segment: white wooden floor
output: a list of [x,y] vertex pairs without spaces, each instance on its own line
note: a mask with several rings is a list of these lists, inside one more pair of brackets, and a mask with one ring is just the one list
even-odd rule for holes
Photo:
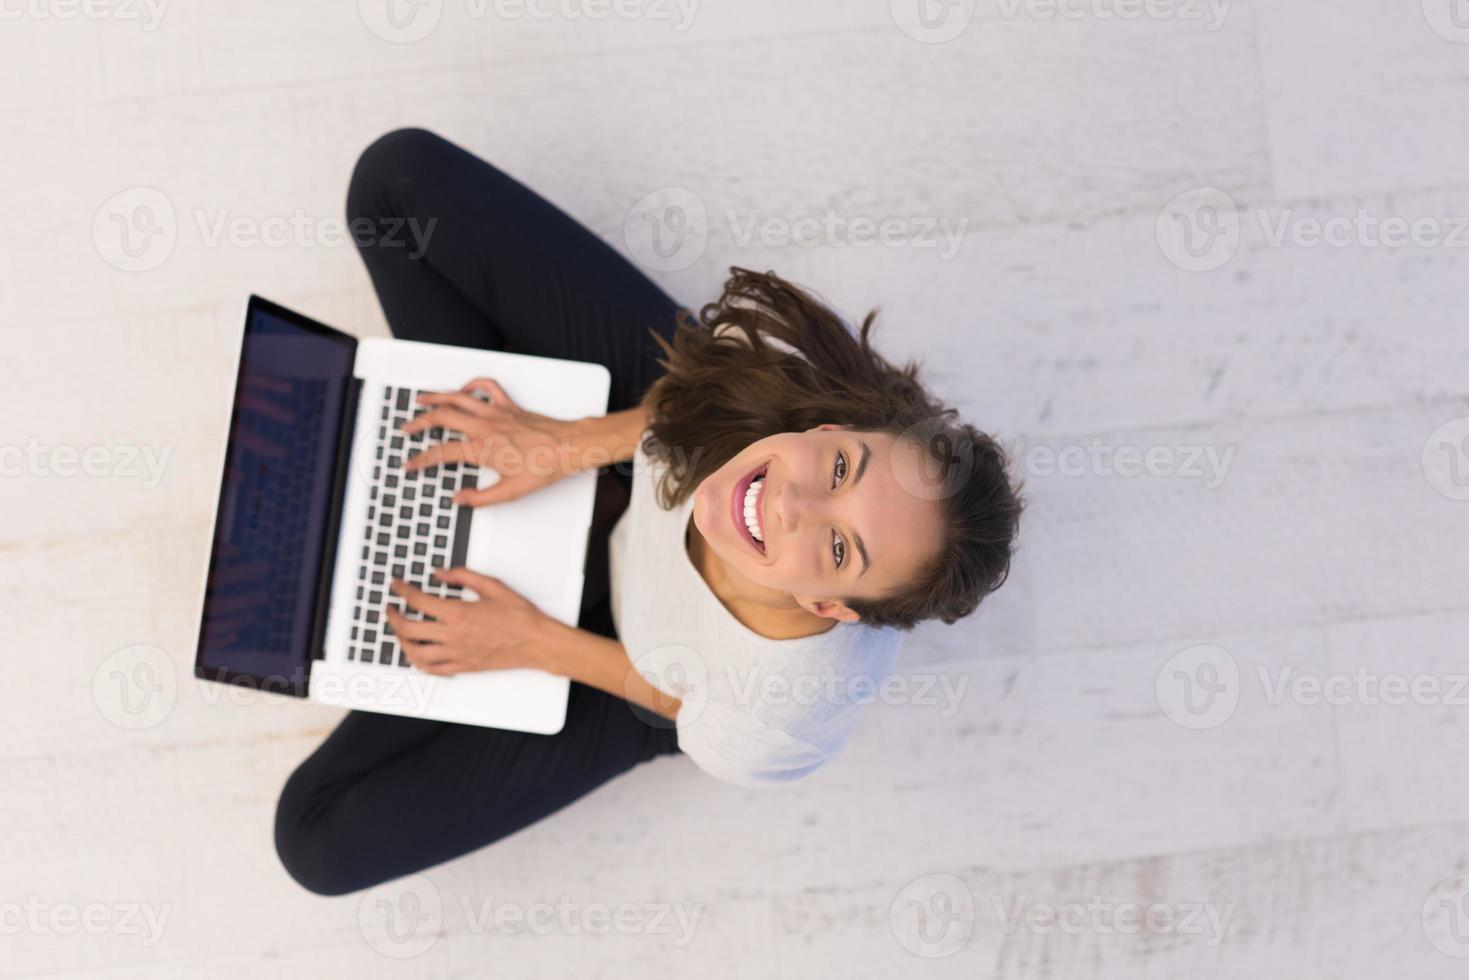
[[[429,0],[389,21],[385,2],[118,0],[96,6],[28,0],[0,7],[0,400],[0,595],[11,692],[0,729],[0,975],[20,977],[501,977],[1440,978],[1464,976],[1469,948],[1469,658],[1469,374],[1463,307],[1469,263],[1469,31],[1453,0],[1092,3],[971,0],[919,9],[917,0],[627,0],[617,8],[552,1]],[[299,889],[277,865],[269,835],[277,790],[339,716],[308,705],[234,704],[190,679],[191,647],[240,302],[253,289],[365,336],[385,328],[358,258],[331,238],[355,155],[377,134],[406,124],[432,128],[515,173],[632,256],[686,304],[711,300],[729,264],[775,269],[820,291],[852,317],[881,304],[879,343],[894,356],[923,356],[938,389],[1017,450],[1031,504],[1012,581],[970,622],[916,633],[900,667],[928,696],[872,705],[839,762],[788,789],[748,792],[711,781],[679,757],[650,764],[503,844],[374,894],[322,900]],[[1090,457],[1067,475],[1048,468],[1044,451],[1156,447],[1161,475],[1124,475]],[[674,226],[670,201],[707,216],[666,260],[651,249],[644,214]],[[570,910],[536,931],[495,927],[499,907],[535,917],[538,902]],[[781,242],[781,227],[830,214],[842,223],[802,245]],[[249,230],[297,227],[278,245],[213,236],[221,221]],[[887,219],[895,245],[854,245],[849,223]],[[1393,247],[1370,228],[1392,217],[1418,222],[1415,240]],[[52,472],[91,448],[95,476]],[[1335,228],[1336,244],[1311,244],[1312,221]],[[633,927],[597,934],[620,905]]]

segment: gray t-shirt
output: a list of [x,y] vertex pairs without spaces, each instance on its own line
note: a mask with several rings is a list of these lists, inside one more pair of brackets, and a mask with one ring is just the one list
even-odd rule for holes
[[634,666],[653,686],[683,701],[676,721],[679,748],[702,769],[721,780],[746,786],[795,780],[816,770],[841,751],[862,704],[874,699],[890,671],[903,635],[900,630],[840,622],[822,634],[794,639],[771,639],[755,633],[732,615],[708,587],[686,550],[685,535],[694,508],[692,495],[670,511],[660,507],[655,494],[659,465],[643,452],[640,444],[634,459],[631,503],[611,532],[609,543],[610,594],[614,624]]

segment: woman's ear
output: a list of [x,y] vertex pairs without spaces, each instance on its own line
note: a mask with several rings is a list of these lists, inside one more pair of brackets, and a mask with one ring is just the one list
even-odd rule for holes
[[855,622],[860,619],[860,615],[840,600],[817,600],[795,597],[797,602],[809,612],[820,617],[833,619],[844,622]]

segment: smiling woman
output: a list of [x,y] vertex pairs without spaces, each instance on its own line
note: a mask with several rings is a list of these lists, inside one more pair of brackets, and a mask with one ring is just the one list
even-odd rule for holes
[[[374,142],[357,164],[348,198],[349,218],[375,229],[410,220],[438,223],[420,253],[385,246],[378,234],[355,238],[395,337],[600,363],[612,374],[608,415],[570,421],[540,416],[516,404],[492,378],[469,379],[461,391],[425,394],[412,430],[452,430],[463,438],[428,446],[405,464],[409,469],[491,462],[501,478],[487,488],[460,491],[460,504],[493,507],[536,492],[579,469],[601,468],[580,616],[575,626],[553,619],[504,583],[463,567],[437,571],[438,580],[472,591],[477,601],[441,598],[399,581],[393,587],[416,619],[394,612],[388,620],[413,670],[436,675],[517,668],[543,670],[572,679],[564,729],[549,736],[354,711],[288,781],[277,812],[276,841],[283,862],[302,885],[325,894],[352,891],[471,851],[537,821],[617,775],[658,756],[683,753],[706,773],[740,786],[788,782],[816,772],[839,754],[861,709],[888,676],[905,630],[926,619],[957,620],[1006,578],[1021,506],[1000,448],[925,393],[913,365],[893,367],[870,347],[871,315],[856,333],[806,292],[772,274],[734,269],[721,297],[694,317],[596,236],[502,171],[424,130],[401,130]],[[564,467],[526,465],[540,456],[565,461]]]
[[646,395],[649,418],[648,453],[667,467],[659,477],[659,499],[668,506],[694,494],[696,529],[727,568],[731,581],[787,596],[810,615],[908,629],[926,618],[952,622],[970,613],[1007,578],[1022,502],[1008,478],[1006,456],[996,440],[966,424],[922,388],[915,364],[896,368],[868,344],[876,315],[869,314],[857,335],[810,294],[774,275],[734,269],[720,300],[701,309],[701,324],[680,329],[665,347],[667,372]]

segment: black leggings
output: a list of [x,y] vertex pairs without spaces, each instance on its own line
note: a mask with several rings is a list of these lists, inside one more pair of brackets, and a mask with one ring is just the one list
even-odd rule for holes
[[[611,371],[610,412],[633,406],[660,371],[649,327],[671,337],[679,306],[607,244],[535,193],[489,164],[427,131],[409,129],[384,135],[363,153],[352,176],[347,202],[349,220],[373,222],[374,234],[353,233],[392,331],[399,338],[597,362]],[[274,834],[279,857],[293,878],[316,894],[345,894],[434,865],[483,847],[545,817],[642,762],[679,750],[671,724],[650,724],[624,700],[573,681],[564,730],[548,736],[353,711],[287,781],[278,804]],[[631,463],[604,469],[599,477],[579,626],[615,638],[608,605],[606,535],[629,500]]]

